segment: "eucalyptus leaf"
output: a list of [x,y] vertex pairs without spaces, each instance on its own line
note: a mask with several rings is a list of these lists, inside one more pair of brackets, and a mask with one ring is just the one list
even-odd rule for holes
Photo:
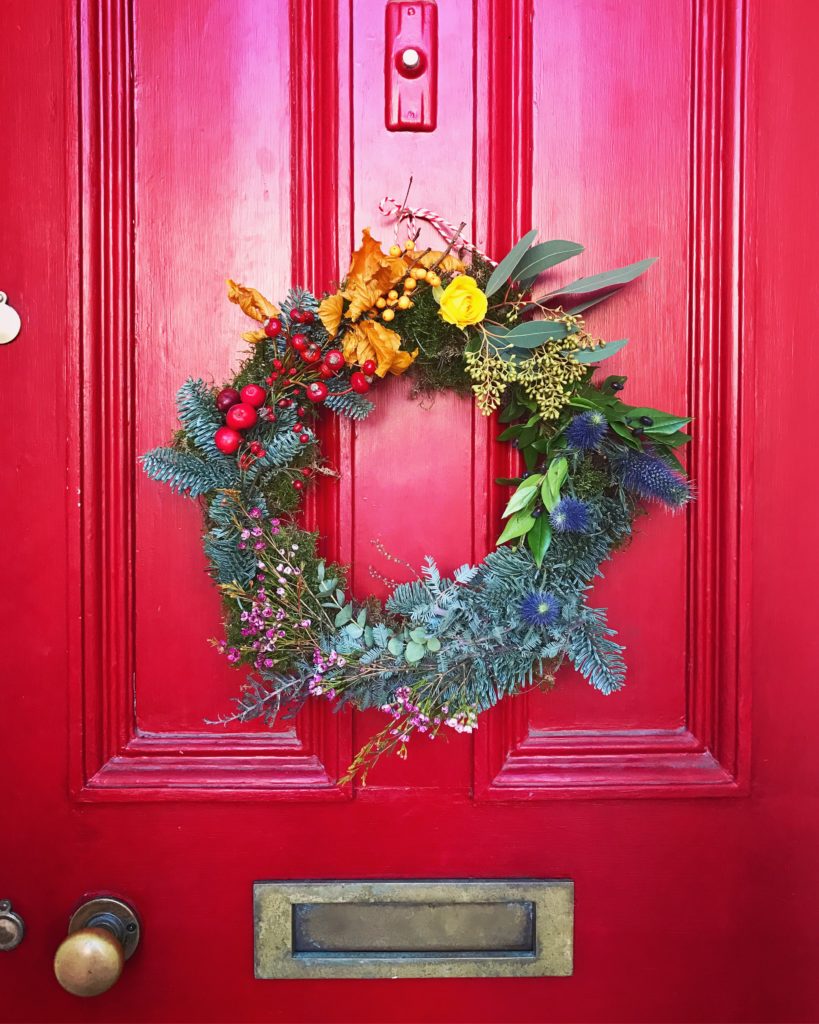
[[558,289],[547,294],[544,298],[551,298],[562,295],[577,295],[588,294],[605,289],[622,286],[633,281],[647,271],[656,261],[656,257],[642,260],[617,269],[578,279],[567,284]]
[[346,605],[337,612],[334,621],[335,627],[341,627],[350,621],[352,617],[352,609],[350,605]]
[[602,345],[595,349],[583,349],[569,353],[574,357],[575,361],[584,364],[598,363],[614,355],[628,343],[628,339],[622,339],[610,342]]
[[424,628],[417,627],[410,631],[410,638],[414,641],[419,643],[423,643],[426,638],[426,634]]
[[400,656],[403,652],[404,648],[403,642],[397,637],[392,637],[388,642],[387,646],[390,653],[396,657]]
[[351,622],[344,628],[348,636],[354,639],[360,638],[364,634],[364,629],[357,622]]
[[427,650],[434,653],[440,651],[441,647],[441,641],[436,637],[429,637],[426,642],[426,646]]
[[516,268],[514,274],[515,279],[524,285],[532,282],[539,274],[552,267],[579,254],[585,250],[583,246],[573,242],[562,240],[552,240],[535,245],[525,254]]
[[507,345],[526,348],[534,348],[550,340],[566,338],[569,332],[566,324],[561,321],[537,320],[522,322],[507,333],[505,340]]
[[511,347],[497,349],[497,354],[507,362],[519,363],[529,358],[532,354],[528,349],[520,347]]
[[407,643],[404,655],[407,662],[413,664],[422,660],[426,652],[425,648],[422,644],[411,641]]
[[511,278],[518,265],[537,235],[537,229],[532,229],[518,241],[508,254],[504,257],[493,271],[485,288],[485,293],[488,297],[492,295]]
[[616,295],[625,287],[621,285],[611,289],[601,294],[574,305],[566,310],[567,315],[578,315]]

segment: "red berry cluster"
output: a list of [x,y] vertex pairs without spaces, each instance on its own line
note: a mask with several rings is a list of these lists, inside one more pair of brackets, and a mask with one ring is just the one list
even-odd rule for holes
[[[268,394],[264,388],[255,384],[248,384],[239,391],[233,388],[224,388],[217,394],[216,403],[218,410],[225,414],[226,426],[219,428],[216,432],[214,441],[219,450],[226,454],[232,454],[237,451],[243,439],[241,432],[251,429],[258,421],[259,415],[258,411],[264,404]],[[256,457],[263,455],[265,451],[255,442],[250,446],[260,448]]]
[[[285,325],[278,316],[265,321],[264,330],[268,337],[274,340],[285,334],[288,339],[279,359],[274,357],[270,371],[265,381],[274,395],[267,407],[268,391],[259,384],[248,384],[239,391],[233,388],[224,388],[217,394],[217,408],[225,415],[226,425],[218,429],[213,441],[224,454],[236,454],[243,442],[243,432],[252,429],[261,417],[269,421],[275,421],[275,407],[290,408],[304,395],[313,404],[321,403],[328,397],[329,389],[325,381],[341,373],[346,365],[343,353],[335,348],[322,353],[321,346],[306,333]],[[349,390],[335,394],[364,393],[369,391],[377,363],[370,359],[363,362],[360,369],[350,375]],[[266,453],[259,441],[253,441],[239,457],[240,465],[245,468]],[[315,322],[315,314],[309,310],[293,309],[290,313],[291,325],[308,326]],[[311,438],[302,422],[307,410],[299,405],[297,409],[298,420],[293,428],[302,444],[307,444]],[[296,480],[293,486],[302,490],[303,482]]]

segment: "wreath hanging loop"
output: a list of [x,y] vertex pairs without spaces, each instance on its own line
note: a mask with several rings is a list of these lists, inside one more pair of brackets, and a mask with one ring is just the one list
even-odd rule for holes
[[[474,731],[483,711],[531,686],[552,687],[559,667],[567,660],[600,692],[610,695],[624,685],[625,664],[603,610],[588,606],[589,589],[604,562],[630,539],[637,510],[647,501],[680,511],[693,494],[677,452],[691,438],[683,430],[690,418],[623,402],[624,376],[598,374],[598,366],[625,346],[626,340],[604,342],[587,331],[584,314],[642,274],[655,261],[648,259],[544,292],[537,285],[541,275],[583,251],[581,245],[563,240],[538,241],[531,230],[496,264],[460,237],[460,231],[430,210],[401,207],[388,197],[384,201],[400,221],[424,219],[441,231],[445,249],[418,247],[412,235],[386,249],[365,230],[340,289],[319,299],[294,287],[279,308],[254,289],[228,280],[228,296],[255,324],[242,335],[252,350],[236,374],[220,389],[189,378],[176,395],[181,426],[171,443],[141,457],[148,475],[201,502],[205,523],[204,549],[225,604],[225,636],[214,644],[231,664],[249,671],[234,713],[220,720],[275,720],[280,713],[295,714],[310,697],[384,711],[387,724],[359,751],[344,780],[361,775],[387,750],[405,757],[411,737]],[[304,492],[328,472],[314,429],[321,414],[365,420],[373,408],[369,395],[385,377],[412,372],[417,394],[446,390],[472,397],[484,415],[498,414],[502,439],[520,451],[521,474],[497,483],[511,490],[496,547],[478,565],[464,565],[445,578],[429,555],[414,580],[395,585],[385,603],[355,600],[347,591],[345,567],[328,563],[319,555],[317,535],[300,525],[298,515]]]

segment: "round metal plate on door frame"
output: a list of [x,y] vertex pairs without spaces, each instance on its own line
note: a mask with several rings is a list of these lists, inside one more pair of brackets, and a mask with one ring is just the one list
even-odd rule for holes
[[103,897],[90,900],[78,908],[71,917],[68,930],[69,935],[84,928],[97,926],[106,922],[94,919],[109,917],[116,920],[122,928],[116,928],[123,948],[124,959],[129,959],[135,951],[140,939],[140,922],[134,910],[125,902],[113,897]]
[[19,333],[21,328],[21,318],[15,309],[8,304],[6,294],[0,291],[0,345],[9,343],[15,339]]
[[5,899],[0,901],[0,951],[10,951],[18,947],[25,936],[25,925],[23,919],[13,911],[11,902]]

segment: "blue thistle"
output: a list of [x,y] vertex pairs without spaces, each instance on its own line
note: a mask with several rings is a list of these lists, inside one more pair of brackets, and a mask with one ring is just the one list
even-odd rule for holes
[[693,497],[689,482],[659,457],[650,453],[633,451],[624,455],[617,460],[615,467],[618,476],[624,488],[632,492],[645,500],[657,501],[673,509],[680,509]]
[[551,525],[556,532],[563,533],[569,532],[576,533],[587,533],[590,527],[590,516],[588,506],[581,500],[571,497],[567,497],[560,500],[555,506],[550,515]]
[[520,607],[520,613],[525,622],[534,627],[544,627],[553,625],[557,620],[560,614],[560,604],[554,596],[547,592],[531,591],[522,601]]
[[603,413],[598,410],[591,410],[574,416],[565,430],[565,438],[570,447],[581,450],[592,450],[597,448],[608,429],[608,423]]

